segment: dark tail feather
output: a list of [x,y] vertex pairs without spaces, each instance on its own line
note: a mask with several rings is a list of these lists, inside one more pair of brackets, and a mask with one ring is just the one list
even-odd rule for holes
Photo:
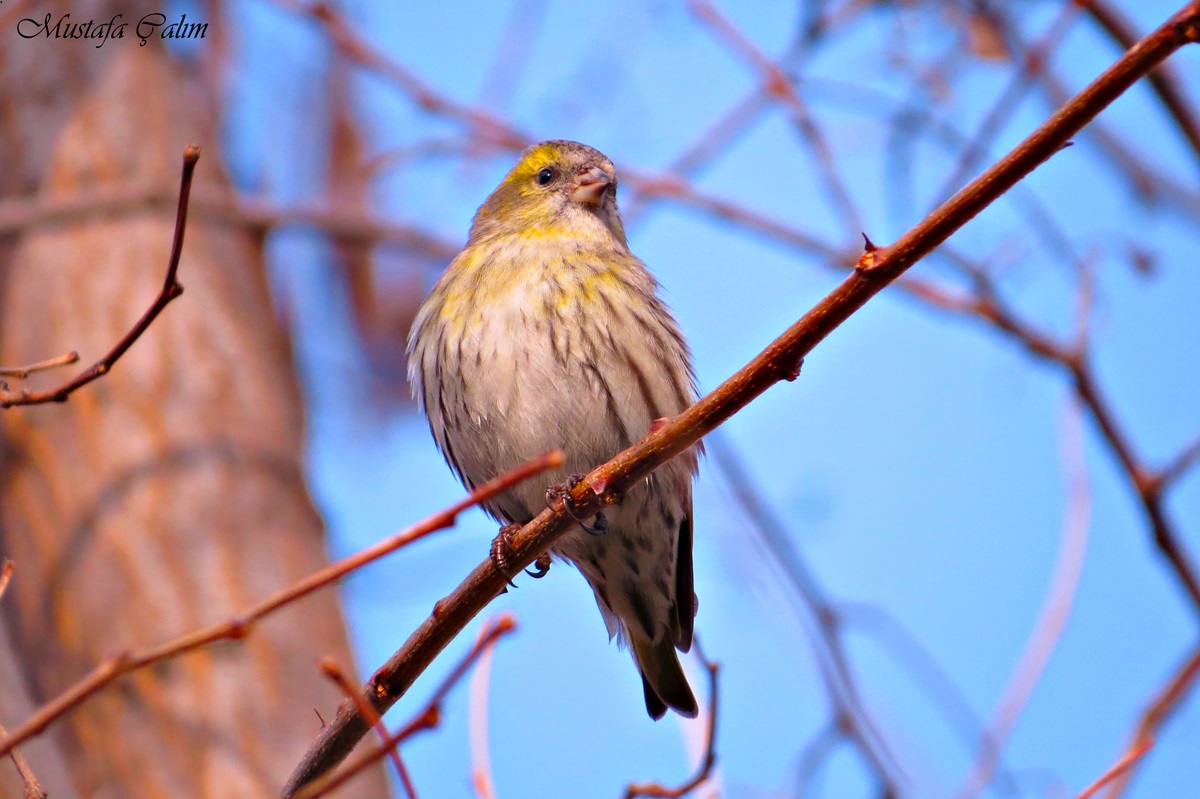
[[658,643],[636,637],[632,641],[635,657],[642,676],[647,710],[652,719],[656,720],[662,717],[668,707],[687,718],[695,718],[698,714],[698,705],[684,674],[671,639],[665,635]]
[[660,699],[644,676],[642,677],[646,707],[651,718],[656,721],[662,718],[665,714],[668,708],[666,704]]

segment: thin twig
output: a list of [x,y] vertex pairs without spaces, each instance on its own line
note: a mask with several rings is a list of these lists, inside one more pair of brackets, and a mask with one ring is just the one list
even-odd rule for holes
[[[1196,157],[1200,162],[1200,122],[1185,93],[1179,86],[1176,74],[1165,64],[1151,72],[1147,77],[1151,87],[1175,122],[1181,133],[1188,142]],[[1074,0],[1124,51],[1134,46],[1138,40],[1138,35],[1131,23],[1122,16],[1119,10],[1103,0]]]
[[[472,648],[441,682],[421,709],[402,727],[395,733],[387,736],[383,743],[340,771],[308,783],[295,795],[297,799],[315,799],[341,786],[365,769],[382,758],[386,753],[417,733],[435,727],[440,723],[442,702],[484,652],[489,650],[499,638],[515,629],[515,618],[509,613],[503,613],[494,621],[485,625]],[[339,716],[346,707],[356,706],[358,702],[345,702],[339,710]]]
[[1128,751],[1100,777],[1079,794],[1075,799],[1089,799],[1097,793],[1108,784],[1120,777],[1137,763],[1153,746],[1153,741],[1146,740],[1133,747]]
[[[324,675],[334,682],[345,698],[355,703],[358,711],[375,730],[381,744],[386,746],[389,736],[387,729],[378,713],[359,697],[355,686],[337,663],[332,657],[326,657],[319,660],[318,667]],[[387,756],[391,761],[408,799],[417,799],[417,795],[409,773],[400,754],[398,745],[387,747]]]
[[561,467],[564,461],[562,451],[552,450],[475,488],[466,498],[412,526],[376,544],[316,572],[254,605],[240,615],[141,650],[121,653],[100,663],[87,676],[41,707],[9,736],[0,740],[0,756],[26,740],[41,733],[51,723],[88,699],[117,678],[152,663],[175,657],[222,640],[240,640],[250,633],[254,624],[266,616],[306,595],[331,584],[353,570],[437,531],[451,527],[461,512],[489,499],[538,474]]
[[831,704],[831,713],[839,721],[831,726],[859,752],[864,763],[887,793],[898,794],[897,764],[881,733],[868,714],[845,651],[840,614],[827,595],[778,516],[762,498],[733,449],[719,433],[708,437],[707,445],[710,456],[773,562],[782,570],[798,602],[797,612],[813,652],[822,684]]
[[759,71],[764,92],[781,105],[788,113],[795,128],[811,153],[818,176],[844,224],[848,236],[856,236],[863,228],[859,212],[836,166],[831,149],[824,135],[789,77],[781,67],[761,51],[714,6],[706,0],[690,0],[689,9],[728,48]]
[[[1191,692],[1200,674],[1200,646],[1196,646],[1173,676],[1162,688],[1143,714],[1134,732],[1127,751],[1136,751],[1139,747],[1153,742],[1158,736],[1159,731],[1169,718],[1178,708],[1183,699]],[[1128,766],[1111,784],[1105,795],[1106,799],[1117,799],[1125,792],[1136,770]]]
[[[47,795],[22,753],[17,748],[13,748],[8,754],[12,761],[24,785],[23,799],[47,799]],[[0,738],[6,734],[5,728],[0,724]]]
[[23,390],[19,392],[0,391],[0,408],[66,401],[73,392],[108,373],[122,356],[150,326],[169,303],[183,293],[183,287],[177,282],[177,273],[182,252],[187,219],[189,197],[195,168],[200,156],[200,148],[196,145],[188,145],[185,149],[174,233],[167,271],[160,293],[144,314],[104,357],[72,379],[55,388],[38,392]]
[[11,560],[5,559],[0,567],[0,599],[2,599],[6,591],[9,584],[15,568],[15,563]]
[[1043,606],[1022,653],[997,704],[988,730],[983,734],[973,767],[959,793],[960,799],[970,799],[984,790],[990,782],[1010,734],[1060,640],[1077,591],[1088,544],[1092,503],[1084,450],[1081,407],[1073,403],[1062,432],[1062,457],[1067,489],[1066,506],[1060,537],[1058,554]]
[[488,722],[488,699],[492,656],[495,645],[488,645],[481,654],[469,684],[468,731],[471,768],[471,784],[479,799],[497,799],[490,765]]
[[[433,259],[447,261],[457,253],[459,247],[412,226],[375,218],[356,210],[327,205],[280,206],[263,198],[239,198],[226,191],[205,190],[201,187],[192,192],[189,216],[243,227],[253,232],[267,232],[291,226],[304,226],[320,229],[339,243],[387,244],[422,253]],[[123,186],[87,190],[57,197],[0,200],[0,234],[25,230],[35,226],[50,226],[98,215],[109,216],[167,208],[176,200],[157,188],[131,184]]]
[[78,353],[74,351],[69,352],[34,364],[21,367],[0,367],[0,377],[11,377],[17,379],[26,379],[30,374],[75,363],[80,359]]
[[[625,492],[667,461],[686,450],[779,381],[796,379],[802,358],[875,295],[1059,150],[1104,108],[1179,48],[1200,38],[1200,0],[1192,0],[1053,115],[1004,158],[888,247],[876,248],[864,254],[854,272],[818,304],[732,377],[673,419],[586,476],[570,493],[577,516],[590,516],[621,499]],[[505,588],[506,579],[488,559],[477,566],[451,594],[436,605],[434,613],[414,631],[407,641],[372,677],[362,692],[381,711],[395,702],[444,647]],[[301,787],[339,764],[367,730],[364,720],[347,704],[318,736],[289,779],[283,795],[292,797]],[[559,501],[514,535],[509,563],[514,570],[528,566],[571,528],[572,518]]]

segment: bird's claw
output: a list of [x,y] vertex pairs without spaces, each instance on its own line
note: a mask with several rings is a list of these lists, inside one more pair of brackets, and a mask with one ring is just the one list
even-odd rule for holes
[[525,573],[535,579],[540,579],[546,575],[550,569],[551,557],[548,553],[543,553],[534,561],[534,570],[525,569]]
[[518,524],[509,524],[501,527],[497,535],[493,540],[489,552],[489,557],[499,573],[503,576],[508,586],[517,587],[513,581],[508,568],[508,560],[513,553],[513,536],[522,526]]
[[549,507],[553,508],[555,500],[561,499],[564,511],[587,533],[594,536],[604,535],[608,530],[608,522],[602,511],[598,511],[595,515],[595,519],[592,525],[588,525],[577,514],[571,494],[571,490],[582,481],[584,474],[570,474],[562,484],[548,486],[546,493],[546,500]]

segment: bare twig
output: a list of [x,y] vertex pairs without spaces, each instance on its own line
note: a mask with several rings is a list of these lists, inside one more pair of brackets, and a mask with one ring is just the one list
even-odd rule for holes
[[987,155],[994,139],[1002,128],[1003,124],[1012,118],[1014,110],[1024,98],[1047,58],[1054,52],[1073,24],[1078,13],[1074,6],[1067,4],[1060,10],[1059,14],[1040,41],[1020,54],[1020,59],[1016,71],[1009,84],[984,116],[974,136],[962,151],[953,170],[934,195],[935,202],[941,202],[959,188],[971,173]]
[[1075,799],[1089,799],[1105,786],[1120,777],[1137,763],[1153,746],[1153,741],[1146,740],[1133,747],[1128,751],[1100,777],[1079,794]]
[[[191,195],[190,216],[244,227],[252,232],[266,232],[295,225],[321,229],[339,243],[389,244],[424,254],[433,259],[447,261],[457,253],[458,247],[414,227],[371,217],[359,211],[326,205],[281,207],[264,199],[238,198],[225,191],[197,190]],[[59,224],[95,215],[114,215],[169,207],[174,199],[154,187],[134,185],[97,189],[46,199],[0,200],[0,233],[19,231],[36,225],[45,226]]]
[[488,725],[488,698],[492,657],[494,646],[490,644],[482,651],[469,684],[468,730],[471,767],[471,784],[479,799],[497,799],[490,764]]
[[451,527],[460,513],[542,472],[561,467],[563,460],[562,451],[553,450],[491,480],[473,490],[465,499],[376,544],[326,567],[254,605],[238,616],[183,635],[158,645],[131,652],[121,653],[100,663],[88,675],[42,707],[8,736],[0,740],[0,754],[6,753],[22,742],[41,733],[52,722],[79,705],[120,676],[152,663],[175,657],[222,640],[240,640],[249,634],[254,624],[266,616],[306,595],[331,584],[353,570],[437,531]]
[[863,228],[859,212],[836,166],[831,148],[805,103],[784,70],[760,50],[713,5],[705,0],[690,0],[690,9],[728,48],[760,72],[763,91],[782,106],[788,113],[793,125],[810,151],[818,174],[832,203],[836,207],[848,237],[855,237]]
[[2,599],[10,582],[13,573],[15,569],[15,563],[11,560],[5,559],[0,567],[0,599]]
[[[1136,751],[1141,747],[1154,741],[1159,731],[1183,700],[1192,690],[1200,674],[1200,646],[1197,646],[1189,655],[1181,666],[1153,700],[1141,718],[1135,730],[1127,751]],[[1130,765],[1111,784],[1105,795],[1107,799],[1116,799],[1122,795],[1127,788],[1136,770]]]
[[[24,785],[23,799],[46,799],[47,795],[25,758],[17,748],[14,748],[8,753]],[[7,734],[4,727],[0,724],[0,738]]]
[[[628,488],[695,443],[779,381],[795,379],[802,358],[864,304],[1010,188],[1061,149],[1094,116],[1179,48],[1200,38],[1200,1],[1193,0],[1114,64],[1005,157],[890,246],[869,250],[847,279],[750,362],[704,398],[584,478],[570,493],[577,515],[589,516],[619,500]],[[504,588],[506,579],[488,559],[475,568],[364,686],[363,693],[380,711],[395,702],[452,638]],[[284,788],[288,797],[342,760],[367,730],[364,720],[346,704],[320,734]],[[573,520],[559,502],[514,534],[510,563],[513,569],[526,567],[569,529]]]
[[[472,648],[441,682],[421,709],[413,716],[411,720],[395,733],[387,736],[380,746],[367,753],[337,773],[323,777],[307,784],[295,795],[297,799],[313,799],[337,788],[386,755],[386,753],[417,733],[435,727],[440,723],[442,703],[447,695],[462,679],[471,666],[504,635],[513,631],[516,625],[512,614],[503,613],[496,620],[485,625]],[[339,708],[339,715],[347,706],[357,706],[358,701],[348,701]]]
[[[1185,93],[1179,86],[1176,75],[1168,66],[1164,65],[1151,72],[1147,77],[1151,87],[1158,96],[1200,162],[1200,122]],[[1119,9],[1102,0],[1073,0],[1123,49],[1129,49],[1137,43],[1138,35],[1130,22],[1123,17]]]
[[30,374],[75,363],[80,359],[78,353],[74,351],[69,352],[34,364],[21,367],[0,367],[0,377],[10,377],[18,379],[26,379]]
[[709,675],[709,702],[707,708],[707,726],[705,734],[705,752],[695,774],[676,788],[656,783],[633,783],[628,785],[623,795],[623,799],[634,799],[638,797],[653,797],[663,799],[679,799],[688,795],[708,781],[717,762],[716,748],[719,697],[718,684],[719,664],[709,661],[698,651],[697,656],[708,671]]
[[387,756],[391,761],[408,799],[417,799],[417,795],[409,773],[399,752],[398,744],[393,746],[387,746],[389,734],[387,729],[378,713],[359,697],[355,686],[333,658],[327,657],[320,660],[318,666],[322,673],[334,683],[348,700],[354,702],[358,711],[375,730],[381,744],[386,747]]
[[1060,639],[1075,598],[1087,549],[1090,526],[1091,500],[1084,450],[1081,407],[1073,404],[1064,424],[1062,435],[1062,456],[1067,487],[1066,507],[1056,562],[1042,609],[1019,660],[996,706],[991,724],[981,739],[975,763],[959,795],[963,799],[975,797],[989,784],[1008,738]]
[[108,373],[121,357],[149,327],[169,303],[182,294],[183,290],[176,277],[181,256],[187,219],[189,197],[195,167],[200,155],[200,147],[189,144],[185,150],[172,246],[167,271],[161,291],[149,308],[137,322],[105,356],[72,379],[55,388],[38,392],[24,390],[17,392],[0,391],[0,408],[66,401],[73,392]]
[[866,710],[844,646],[840,613],[828,597],[779,518],[758,493],[739,458],[721,435],[715,434],[707,439],[708,451],[771,558],[785,574],[799,604],[797,611],[813,652],[823,686],[836,722],[829,725],[839,738],[843,737],[854,747],[886,793],[898,794],[897,765],[883,737]]

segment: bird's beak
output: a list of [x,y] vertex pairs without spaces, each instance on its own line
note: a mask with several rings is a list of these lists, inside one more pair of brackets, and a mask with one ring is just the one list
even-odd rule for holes
[[575,202],[597,206],[601,204],[605,190],[614,182],[611,175],[598,167],[592,167],[579,173],[576,177],[575,186],[571,196]]

